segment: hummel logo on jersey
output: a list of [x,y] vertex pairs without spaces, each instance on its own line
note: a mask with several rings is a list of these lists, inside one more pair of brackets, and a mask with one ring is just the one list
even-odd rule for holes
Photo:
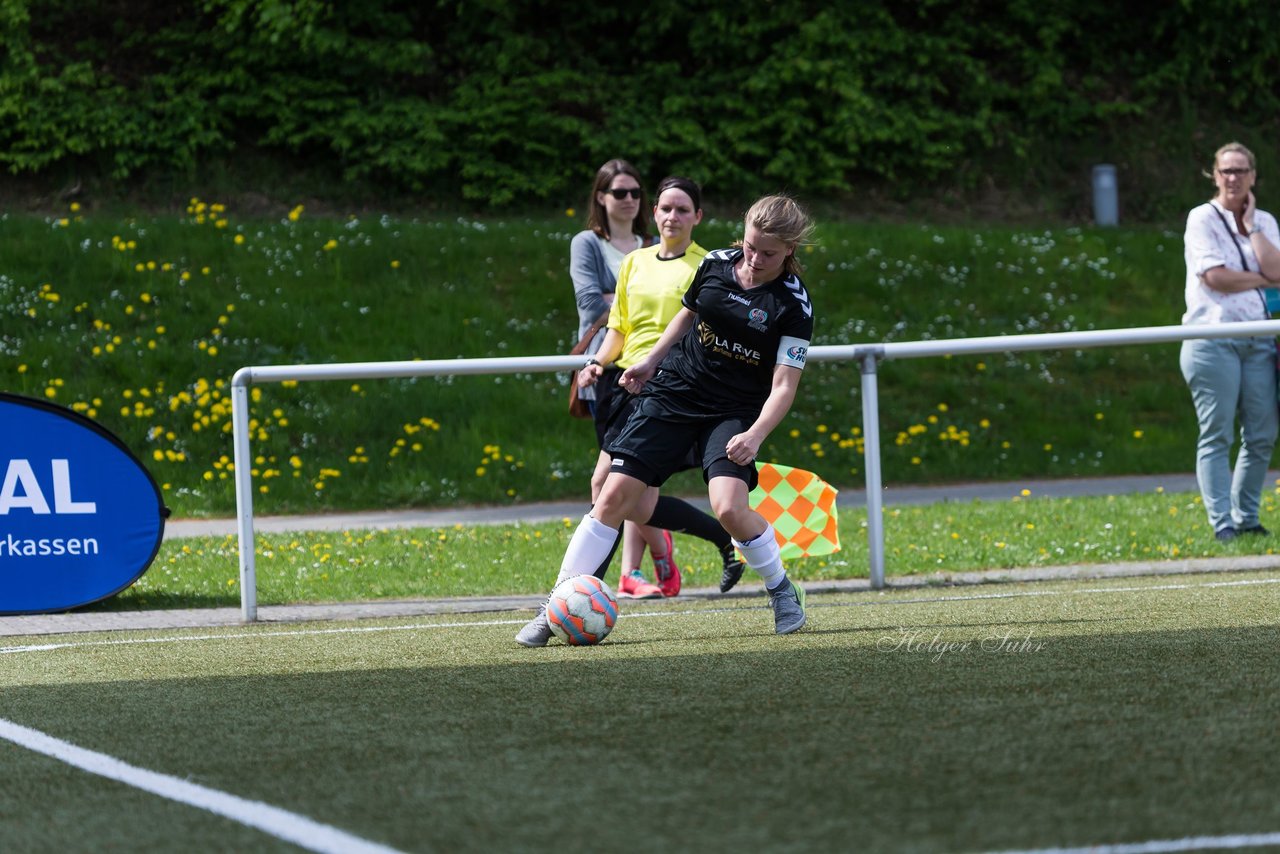
[[727,298],[742,305],[750,306],[750,301],[746,298],[740,295],[732,293],[727,294]]
[[788,276],[783,282],[797,299],[806,317],[812,317],[812,306],[806,290],[800,280],[794,276]]

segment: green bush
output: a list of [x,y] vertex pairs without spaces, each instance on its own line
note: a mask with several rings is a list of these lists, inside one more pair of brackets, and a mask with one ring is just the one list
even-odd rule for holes
[[1077,0],[1053,5],[1019,0],[995,7],[970,0],[836,4],[783,0],[690,4],[665,0],[630,7],[480,0],[441,4],[307,0],[186,0],[97,6],[63,0],[0,0],[0,164],[13,174],[109,176],[121,180],[169,172],[189,179],[258,150],[378,194],[410,195],[483,208],[521,206],[576,198],[592,165],[622,153],[651,175],[687,172],[727,199],[783,188],[808,195],[851,199],[871,188],[901,202],[921,195],[937,202],[939,186],[972,195],[994,187],[1045,196],[1058,213],[1079,211],[1086,167],[1102,159],[1118,163],[1132,216],[1159,220],[1185,208],[1197,165],[1234,129],[1253,142],[1268,167],[1275,157],[1261,144],[1279,129],[1280,97],[1269,78],[1280,57],[1280,6],[1251,0],[1205,0],[1143,5]]

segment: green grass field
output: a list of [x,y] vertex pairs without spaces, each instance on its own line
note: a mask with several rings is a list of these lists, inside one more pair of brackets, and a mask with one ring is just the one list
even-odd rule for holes
[[[11,638],[0,644],[0,718],[181,781],[263,803],[398,850],[556,850],[981,851],[1261,834],[1280,844],[1280,746],[1275,727],[1280,571],[1183,577],[1022,584],[811,596],[810,626],[795,636],[775,637],[762,599],[627,604],[614,634],[599,648],[521,649],[510,638],[528,614],[510,613],[358,623]],[[78,850],[298,850],[268,833],[86,772],[9,740],[0,740],[0,850],[31,852]]]
[[[0,640],[0,718],[163,775],[271,806],[401,851],[526,849],[978,851],[1280,832],[1278,572],[813,596],[810,629],[778,639],[760,599],[627,604],[618,630],[602,648],[522,650],[510,641],[524,614]],[[178,515],[225,515],[233,510],[227,381],[243,365],[563,353],[574,325],[565,263],[574,214],[519,220],[312,219],[300,209],[276,222],[254,221],[194,200],[187,216],[114,219],[69,211],[67,218],[0,217],[12,238],[0,248],[0,387],[75,407],[120,434],[151,469]],[[253,388],[256,512],[275,513],[583,498],[594,451],[588,426],[565,416],[563,375],[271,385]],[[824,222],[808,263],[821,319],[814,344],[902,341],[1176,323],[1181,276],[1179,236],[1151,229],[1045,231]],[[897,362],[880,369],[886,483],[1191,470],[1195,424],[1172,346]],[[890,575],[1273,553],[1269,537],[1216,544],[1193,494],[889,507],[884,522]],[[261,604],[546,592],[575,519],[563,524],[259,536],[257,556]],[[278,835],[90,773],[0,737],[0,850],[297,850]],[[816,363],[766,456],[859,486],[863,467],[856,368]],[[140,583],[94,609],[230,606],[240,601],[235,538],[168,541]],[[794,576],[813,582],[866,576],[865,517],[843,513],[841,554],[793,562]],[[681,538],[686,584],[712,585],[720,572],[712,550]],[[733,239],[734,217],[720,216],[698,230],[708,248]],[[1262,522],[1280,531],[1276,491],[1267,491]]]
[[[1160,561],[1275,554],[1275,537],[1244,537],[1225,544],[1214,540],[1198,495],[1169,492],[1053,499],[1024,496],[1014,487],[1008,501],[941,502],[927,505],[886,507],[884,517],[886,575],[891,576],[929,576],[992,569]],[[383,599],[547,593],[578,518],[550,522],[404,529],[324,531],[255,535],[258,600],[263,604],[372,601]],[[127,591],[91,607],[98,610],[233,606],[240,602],[238,539],[230,535],[165,540],[151,569]],[[821,581],[868,577],[869,559],[865,509],[844,508],[840,514],[841,552],[787,561],[788,571],[800,579]],[[711,544],[685,535],[676,537],[677,558],[688,588],[718,585],[722,562]],[[1272,530],[1280,530],[1280,509],[1274,489],[1264,493],[1260,520]],[[616,559],[608,581],[616,583],[620,561]]]

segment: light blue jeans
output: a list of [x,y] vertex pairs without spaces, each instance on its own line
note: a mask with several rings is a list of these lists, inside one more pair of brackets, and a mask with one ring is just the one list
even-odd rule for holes
[[[1258,512],[1280,420],[1277,411],[1277,355],[1275,338],[1259,337],[1236,339],[1200,339],[1183,341],[1179,364],[1191,392],[1199,425],[1196,464],[1197,479],[1210,524],[1216,532],[1224,527],[1246,528],[1259,525]],[[1233,474],[1229,457],[1237,415],[1240,422],[1240,445]]]

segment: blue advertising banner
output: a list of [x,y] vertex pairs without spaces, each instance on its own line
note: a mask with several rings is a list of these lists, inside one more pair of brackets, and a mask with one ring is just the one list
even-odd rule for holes
[[0,392],[0,614],[25,614],[67,610],[109,597],[130,586],[144,573],[158,552],[167,515],[157,484],[139,460],[112,433],[84,416],[52,403]]

